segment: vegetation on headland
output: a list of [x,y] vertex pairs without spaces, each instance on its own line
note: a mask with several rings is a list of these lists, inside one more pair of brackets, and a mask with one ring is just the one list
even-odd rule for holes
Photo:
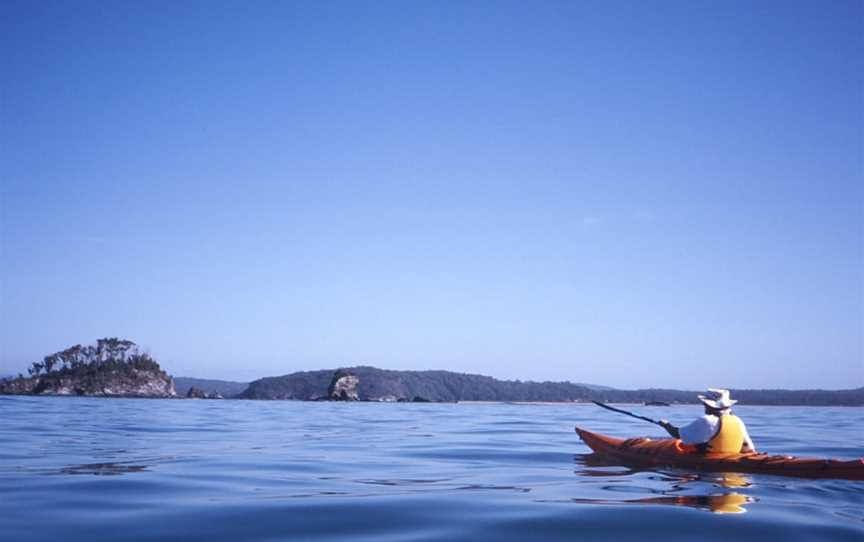
[[[583,402],[592,401],[631,403],[659,402],[672,403],[697,403],[696,395],[702,392],[662,389],[622,390],[564,382],[532,382],[499,380],[488,376],[442,371],[398,371],[363,366],[346,369],[360,379],[357,388],[360,400],[383,401],[394,401],[418,398],[435,401]],[[326,397],[335,370],[326,370],[298,372],[278,377],[269,377],[254,381],[239,397],[251,399],[275,399],[316,400]],[[864,406],[864,388],[847,390],[733,390],[733,394],[742,404],[769,405]]]
[[28,370],[29,376],[35,376],[56,374],[81,375],[98,371],[113,370],[126,370],[157,371],[161,370],[160,366],[149,354],[140,352],[136,344],[132,341],[115,338],[98,339],[95,345],[83,346],[79,344],[66,349],[44,357],[41,362],[34,362]]
[[98,339],[95,345],[76,345],[44,357],[41,361],[34,362],[28,370],[29,377],[20,376],[0,382],[0,393],[14,394],[136,396],[170,397],[175,395],[173,380],[148,353],[141,352],[135,342],[116,338]]

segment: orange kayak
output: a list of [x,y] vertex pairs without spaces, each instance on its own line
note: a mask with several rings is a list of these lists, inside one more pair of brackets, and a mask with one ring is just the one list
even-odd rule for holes
[[590,432],[576,426],[576,431],[582,440],[600,457],[627,465],[646,466],[670,466],[702,470],[755,473],[810,478],[825,478],[855,480],[864,480],[864,459],[850,460],[819,459],[757,453],[731,454],[702,453],[676,439],[669,438],[659,439],[641,438],[621,439]]

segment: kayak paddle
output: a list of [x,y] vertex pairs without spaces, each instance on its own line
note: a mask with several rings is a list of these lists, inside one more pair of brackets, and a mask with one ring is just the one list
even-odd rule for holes
[[642,420],[658,425],[665,428],[661,422],[650,418],[646,417],[627,411],[613,407],[598,401],[593,401],[591,402],[603,408],[619,413],[623,414]]

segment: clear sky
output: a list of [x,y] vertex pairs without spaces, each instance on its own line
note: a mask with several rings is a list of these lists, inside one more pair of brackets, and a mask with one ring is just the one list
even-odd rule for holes
[[502,2],[233,2],[5,2],[0,3],[0,184],[0,373],[18,373],[47,353],[108,335],[132,339],[145,347],[174,375],[245,380],[303,370],[362,364],[399,369],[447,369],[509,378],[583,381],[622,387],[855,387],[864,385],[864,4],[860,1]]

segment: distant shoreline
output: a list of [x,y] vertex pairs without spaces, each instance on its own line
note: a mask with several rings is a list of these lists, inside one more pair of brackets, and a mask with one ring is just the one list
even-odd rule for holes
[[[32,398],[64,399],[135,400],[153,401],[157,400],[203,402],[238,402],[242,401],[259,402],[308,403],[333,404],[334,401],[295,399],[251,399],[236,397],[232,397],[221,399],[207,399],[189,398],[180,396],[170,397],[148,396],[88,395],[43,394],[36,395],[14,394],[0,394],[0,400],[13,397]],[[339,402],[345,404],[375,404],[386,405],[390,404],[407,405],[493,405],[540,406],[562,406],[567,405],[580,407],[584,406],[588,407],[597,406],[589,401],[498,401],[476,400],[449,401],[411,402],[379,401],[370,400]],[[734,408],[787,408],[791,407],[820,408],[864,408],[864,405],[826,405],[804,404],[793,405],[777,404],[739,404]],[[609,402],[610,405],[627,406],[643,408],[657,408],[700,407],[700,402],[671,404],[667,407],[646,405],[634,402]]]
[[[152,359],[142,355],[130,361],[122,359],[95,360],[72,368],[68,362],[58,368],[36,366],[31,376],[0,380],[0,395],[113,397],[120,398],[183,398],[207,400],[242,399],[265,400],[390,402],[495,404],[504,403],[529,405],[552,404],[589,404],[594,401],[613,404],[659,407],[698,404],[699,391],[667,389],[620,390],[606,386],[568,382],[539,382],[497,379],[489,376],[438,370],[416,371],[387,370],[364,366],[298,372],[259,379],[249,383],[185,377],[171,377]],[[732,396],[745,406],[864,406],[864,387],[853,389],[837,390],[732,389]],[[57,354],[64,361],[73,352],[74,348]],[[101,339],[100,344],[112,344],[117,339]]]

